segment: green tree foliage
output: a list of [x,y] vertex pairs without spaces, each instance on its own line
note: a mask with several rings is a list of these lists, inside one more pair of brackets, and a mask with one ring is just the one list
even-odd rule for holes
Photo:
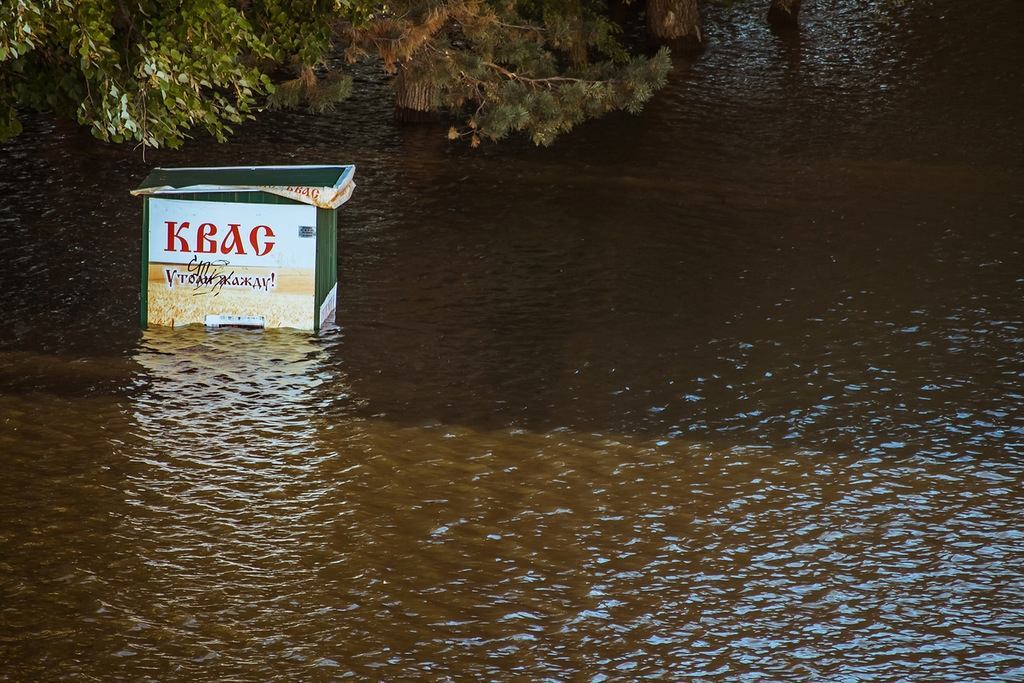
[[0,140],[19,132],[18,107],[51,111],[85,125],[101,140],[176,147],[196,129],[225,140],[234,125],[252,117],[260,107],[304,106],[324,110],[351,91],[352,81],[342,67],[327,68],[330,56],[344,54],[350,62],[369,58],[394,74],[399,105],[421,111],[446,111],[462,122],[449,133],[477,145],[481,139],[497,139],[523,131],[539,144],[546,144],[581,121],[615,110],[637,111],[663,83],[670,64],[666,50],[651,57],[630,55],[617,40],[618,29],[592,0],[401,0],[388,4],[367,0],[8,0],[0,4]]
[[375,7],[370,0],[255,0],[246,7],[246,16],[250,17],[262,42],[270,50],[271,60],[262,64],[265,70],[279,77],[266,103],[272,109],[305,106],[312,111],[320,112],[330,109],[334,104],[350,95],[352,90],[352,76],[339,71],[323,69],[335,46],[335,41],[340,26],[359,27],[367,25]]
[[202,129],[224,141],[234,125],[250,118],[273,88],[267,71],[286,65],[316,65],[331,47],[330,29],[323,17],[358,17],[360,13],[350,0],[321,0],[313,2],[258,0],[244,5],[226,0],[8,0],[0,6],[0,139],[19,132],[15,106],[50,110],[88,126],[98,139],[115,142],[134,141],[149,146],[179,146],[192,129]]
[[148,0],[129,12],[123,4],[109,0],[14,0],[13,6],[6,4],[0,19],[0,96],[6,120],[14,119],[13,105],[52,110],[90,127],[95,137],[112,142],[137,141],[149,146],[178,146],[191,128],[203,128],[222,141],[232,125],[250,117],[270,82],[256,67],[241,57],[270,57],[269,52],[239,10],[220,0],[188,0],[174,3]]
[[[450,138],[466,136],[476,145],[483,138],[497,140],[515,132],[526,132],[536,144],[548,144],[580,122],[616,110],[638,111],[664,82],[671,63],[666,49],[651,57],[631,56],[616,39],[619,28],[595,9],[579,1],[460,0],[406,0],[381,14],[369,26],[349,32],[349,57],[354,60],[368,53],[381,57],[386,69],[397,72],[398,105],[424,111],[442,109],[464,116],[464,126],[450,129]],[[414,97],[404,97],[403,88],[416,87]]]

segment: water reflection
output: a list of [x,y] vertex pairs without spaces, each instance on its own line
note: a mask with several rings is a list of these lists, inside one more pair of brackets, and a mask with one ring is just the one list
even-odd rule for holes
[[[5,662],[22,677],[88,675],[97,667],[120,677],[362,677],[396,679],[450,674],[479,678],[676,677],[699,671],[707,678],[771,677],[887,680],[909,676],[1012,679],[1020,673],[1021,648],[1016,633],[1021,582],[1016,568],[1024,539],[1014,528],[1023,511],[1020,464],[980,445],[977,456],[937,457],[907,449],[898,454],[777,445],[761,448],[676,436],[660,438],[568,430],[483,429],[435,421],[410,425],[368,415],[333,359],[344,337],[192,329],[148,331],[132,361],[109,364],[94,397],[63,398],[52,389],[4,396],[1,437],[12,473],[1,492],[11,514],[3,529]],[[51,362],[51,376],[80,380],[77,362]],[[10,362],[33,368],[42,362],[25,354]]]

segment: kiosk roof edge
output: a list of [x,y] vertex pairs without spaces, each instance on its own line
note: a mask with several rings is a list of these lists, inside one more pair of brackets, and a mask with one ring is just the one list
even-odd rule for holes
[[307,165],[303,166],[248,166],[197,168],[193,167],[171,168],[154,168],[136,189],[135,193],[152,188],[166,188],[179,189],[198,186],[215,187],[227,189],[260,186],[341,187],[353,178],[355,165]]
[[323,208],[336,208],[348,200],[355,185],[353,181],[355,165],[305,165],[301,166],[265,166],[154,168],[138,187],[130,192],[134,195],[169,195],[185,193],[248,192],[266,192]]

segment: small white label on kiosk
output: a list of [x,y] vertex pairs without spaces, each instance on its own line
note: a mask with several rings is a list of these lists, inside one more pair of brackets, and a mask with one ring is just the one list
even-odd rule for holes
[[213,328],[226,327],[259,328],[261,329],[265,327],[265,318],[262,316],[244,316],[222,315],[207,315],[205,318],[205,326]]

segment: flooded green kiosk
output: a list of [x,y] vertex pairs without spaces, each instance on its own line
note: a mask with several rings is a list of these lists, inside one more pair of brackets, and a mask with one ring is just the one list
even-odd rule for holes
[[144,197],[141,324],[176,326],[194,324],[263,328],[284,327],[315,331],[334,319],[337,301],[337,212],[353,193],[355,167],[350,165],[154,169],[132,194]]

